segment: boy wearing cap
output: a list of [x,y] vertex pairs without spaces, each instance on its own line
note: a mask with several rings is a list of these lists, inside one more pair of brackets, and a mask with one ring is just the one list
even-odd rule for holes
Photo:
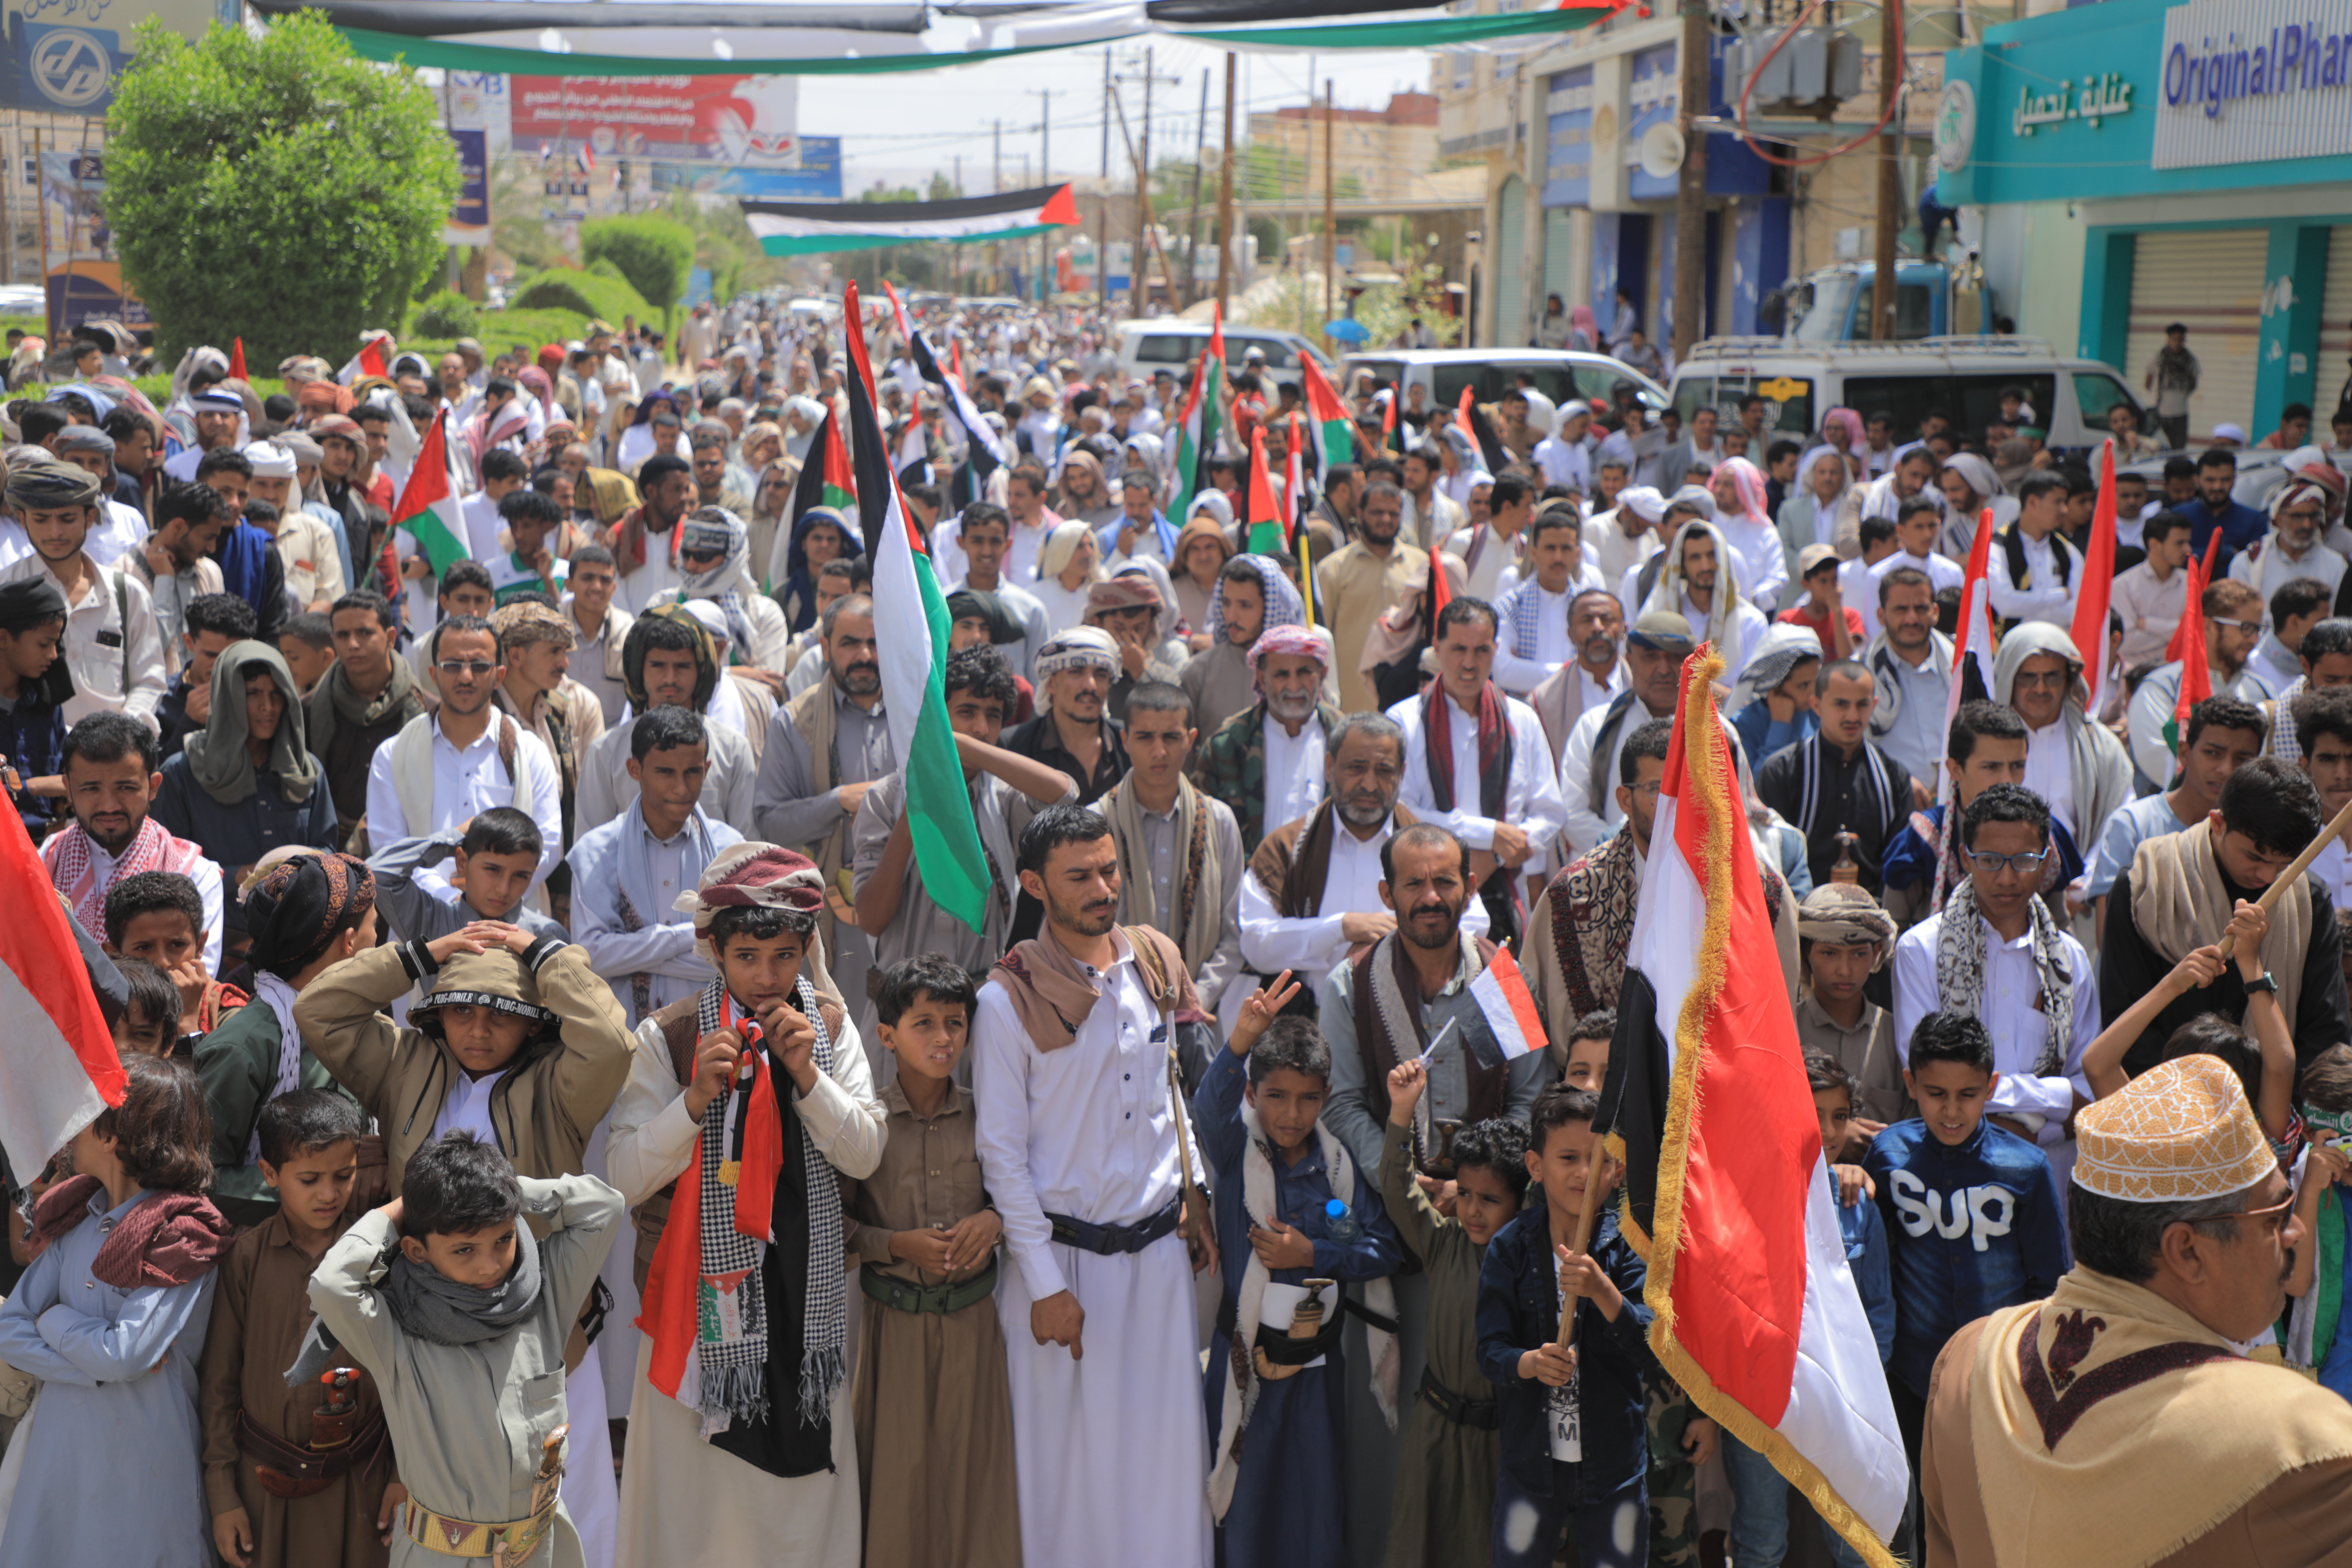
[[[498,921],[478,921],[428,942],[411,941],[374,946],[320,974],[295,1000],[291,1015],[301,1039],[383,1131],[392,1192],[397,1196],[413,1156],[447,1132],[465,1130],[506,1155],[519,1175],[545,1181],[581,1174],[585,1144],[628,1077],[634,1041],[609,991],[577,945]],[[603,1381],[592,1343],[604,1310],[593,1291],[565,1355],[572,1433],[565,1504],[584,1531],[611,1528],[614,1486]],[[382,1013],[415,984],[426,989],[405,1026],[395,1026]]]
[[6,499],[33,551],[0,571],[0,586],[39,580],[50,584],[63,598],[67,618],[59,652],[71,683],[61,692],[59,711],[66,726],[100,710],[124,711],[153,727],[155,709],[165,689],[164,651],[157,616],[146,588],[123,570],[97,564],[83,546],[100,519],[100,483],[95,476],[74,465],[46,458],[18,465],[6,476]]
[[632,1205],[638,1235],[635,1268],[644,1307],[616,1555],[619,1568],[679,1562],[777,1562],[809,1568],[854,1568],[860,1557],[861,1495],[846,1359],[847,1289],[841,1177],[868,1178],[883,1156],[886,1111],[874,1089],[866,1052],[814,944],[824,900],[823,874],[805,856],[766,843],[742,843],[722,849],[676,906],[692,917],[698,947],[719,973],[642,1022],[606,1146],[611,1177]]

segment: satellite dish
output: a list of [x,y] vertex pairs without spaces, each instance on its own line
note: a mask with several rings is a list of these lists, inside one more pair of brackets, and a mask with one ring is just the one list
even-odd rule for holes
[[1679,129],[1671,122],[1662,121],[1652,125],[1643,132],[1638,143],[1639,165],[1643,173],[1657,180],[1675,174],[1682,165],[1686,150],[1685,138]]

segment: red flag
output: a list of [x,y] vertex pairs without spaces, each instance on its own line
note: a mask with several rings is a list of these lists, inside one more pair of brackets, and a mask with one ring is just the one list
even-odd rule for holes
[[[2207,550],[2201,561],[2192,556],[2185,567],[2185,604],[2189,606],[2199,606],[2203,590],[2209,583],[2217,560],[2221,531],[2218,527],[2210,537]],[[2186,661],[2189,646],[2189,616],[2186,611],[2166,649],[2166,661]],[[2202,649],[2201,606],[2197,611],[2198,620],[2195,646]]]
[[50,877],[16,812],[0,827],[0,886],[16,915],[0,924],[0,998],[8,1024],[5,1043],[0,1043],[0,1142],[15,1171],[33,1173],[109,1106],[121,1105],[128,1079],[88,978],[68,910],[50,885]]
[[1477,433],[1473,422],[1473,414],[1475,407],[1475,387],[1465,384],[1458,402],[1456,415],[1456,425],[1464,436],[1468,438],[1475,450],[1477,442]]
[[1251,462],[1246,500],[1247,549],[1252,553],[1281,554],[1286,551],[1287,531],[1273,489],[1265,447],[1263,425],[1254,425],[1251,429]]
[[1453,593],[1444,566],[1440,543],[1433,542],[1428,549],[1430,571],[1429,588],[1431,597],[1430,616],[1430,630],[1432,640],[1435,641],[1435,628],[1437,618],[1453,598]]
[[2072,637],[2085,662],[2084,677],[2094,715],[2102,709],[2110,641],[2108,631],[2109,607],[2116,547],[2116,503],[2113,442],[2104,445],[2101,482],[2091,526],[2089,545],[2084,553]]
[[388,369],[377,340],[371,338],[363,342],[359,356],[359,369],[362,375],[372,377],[388,377]]
[[233,339],[233,346],[230,357],[228,374],[230,377],[241,380],[246,379],[247,374],[241,336]]
[[2210,570],[2221,531],[2217,527],[2205,562],[2192,567],[2185,595],[2183,614],[2174,639],[2182,670],[2171,723],[2166,725],[2166,737],[2177,758],[2187,737],[2189,714],[2194,706],[2212,696],[2211,678],[2206,648],[2205,625],[2202,597],[2207,574]]

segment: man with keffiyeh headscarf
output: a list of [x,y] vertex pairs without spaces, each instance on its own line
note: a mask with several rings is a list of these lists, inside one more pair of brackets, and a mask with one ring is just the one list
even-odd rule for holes
[[847,1310],[838,1173],[863,1179],[880,1162],[885,1116],[857,1031],[833,986],[813,934],[824,902],[821,874],[805,857],[772,844],[744,843],[721,851],[677,901],[719,973],[698,993],[656,1012],[640,1025],[628,1079],[613,1109],[607,1167],[635,1211],[645,1343],[638,1355],[615,1565],[640,1568],[674,1562],[683,1542],[708,1561],[779,1561],[817,1568],[856,1568],[862,1512],[845,1345]]
[[1266,629],[1306,625],[1304,602],[1277,563],[1264,554],[1236,554],[1223,563],[1210,597],[1207,626],[1210,647],[1188,658],[1177,679],[1191,700],[1199,725],[1212,733],[1255,700],[1248,652]]
[[1741,560],[1719,528],[1702,516],[1683,522],[1664,552],[1655,584],[1641,605],[1643,613],[1661,610],[1683,616],[1696,642],[1712,642],[1726,662],[1725,678],[1735,680],[1759,645],[1769,625],[1762,612],[1743,596],[1740,578]]
[[782,607],[759,591],[751,571],[747,528],[740,515],[721,506],[705,505],[684,519],[677,563],[684,580],[680,587],[654,595],[654,605],[704,599],[715,603],[727,619],[730,649],[738,663],[783,675],[793,631]]

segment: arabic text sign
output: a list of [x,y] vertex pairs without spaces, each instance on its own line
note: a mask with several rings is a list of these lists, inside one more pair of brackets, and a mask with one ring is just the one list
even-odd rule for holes
[[560,155],[585,144],[600,158],[632,157],[663,162],[722,163],[747,169],[788,170],[799,167],[801,145],[796,125],[797,81],[792,77],[720,75],[622,79],[513,76],[509,109],[512,140],[520,148],[546,144]]
[[234,25],[239,16],[236,0],[6,0],[7,63],[0,74],[0,109],[89,116],[103,115],[111,105],[113,86],[131,51],[131,34],[139,22],[155,16],[181,36],[194,38],[216,19]]

